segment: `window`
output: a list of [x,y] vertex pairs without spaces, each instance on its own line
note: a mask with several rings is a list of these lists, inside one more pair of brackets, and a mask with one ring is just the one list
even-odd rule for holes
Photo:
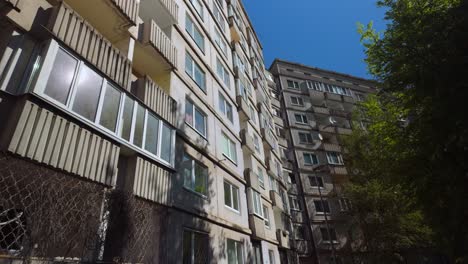
[[251,191],[252,195],[253,209],[253,213],[261,217],[263,217],[263,212],[261,200],[261,194],[256,191],[253,190]]
[[291,104],[293,105],[304,106],[304,103],[302,98],[300,97],[291,96],[290,98],[291,100]]
[[303,153],[304,163],[306,165],[315,165],[319,164],[318,158],[315,154],[311,153]]
[[232,161],[232,162],[237,163],[237,155],[236,144],[224,133],[222,133],[222,152],[224,155],[225,156]]
[[229,239],[228,238],[226,242],[227,244],[227,252],[228,264],[243,264],[244,262],[243,249],[243,243],[233,240]]
[[323,227],[319,229],[322,237],[322,240],[325,242],[337,242],[337,240],[336,233],[334,228],[327,228]]
[[239,212],[239,188],[226,181],[224,181],[224,195],[225,205],[230,208],[238,212]]
[[190,0],[191,3],[194,8],[202,20],[203,20],[204,12],[203,14],[203,9],[202,0]]
[[258,167],[258,174],[257,174],[260,187],[264,188],[264,178],[263,171],[261,167]]
[[206,123],[207,117],[198,107],[193,104],[190,100],[186,99],[185,112],[185,122],[193,128],[204,137],[206,137]]
[[232,106],[220,92],[219,94],[219,109],[228,119],[232,124],[233,121],[233,113]]
[[268,208],[265,206],[263,206],[263,211],[264,219],[265,227],[269,229],[271,228],[270,223],[270,218]]
[[183,264],[200,264],[209,262],[209,238],[208,234],[193,231],[189,230],[184,230],[183,245]]
[[[50,44],[36,83],[34,88],[34,92],[49,101],[53,102],[58,106],[73,114],[78,118],[99,130],[104,131],[126,141],[126,143],[137,147],[140,152],[166,164],[172,165],[174,149],[174,129],[168,124],[143,105],[138,103],[128,94],[106,78],[100,75],[93,68],[66,51],[56,42],[52,40]],[[159,142],[161,134],[164,138],[164,143]],[[64,76],[57,76],[58,72]]]
[[71,88],[74,77],[78,64],[78,60],[73,57],[63,50],[63,49],[59,49],[55,57],[53,64],[53,69],[49,75],[46,87],[43,92],[55,100],[63,104],[66,104]]
[[274,177],[270,176],[269,177],[270,189],[274,191],[277,191],[277,187],[276,180]]
[[253,138],[255,150],[256,152],[260,153],[260,142],[259,137],[255,134],[254,133]]
[[269,258],[270,264],[275,264],[275,262],[274,251],[272,250],[267,251],[269,252]]
[[208,168],[203,165],[199,162],[195,160],[187,154],[185,153],[183,157],[182,166],[184,178],[184,187],[188,188],[188,189],[205,196],[207,195],[208,169]]
[[230,86],[230,79],[228,70],[224,67],[221,61],[217,57],[217,73],[218,77],[220,77],[225,85],[229,88]]
[[250,118],[254,124],[255,122],[256,124],[256,118],[257,112],[254,107],[250,104],[249,105]]
[[291,207],[291,209],[296,210],[301,210],[300,203],[297,197],[295,196],[289,196],[289,200]]
[[92,69],[88,67],[83,65],[80,70],[75,86],[75,92],[73,102],[72,110],[88,120],[94,121],[95,119],[98,105],[100,92],[104,79]]
[[330,209],[328,201],[324,200],[323,201],[319,200],[314,200],[314,205],[317,213],[321,213],[322,214],[326,213],[330,213]]
[[323,178],[318,176],[309,176],[309,181],[311,186],[314,187],[318,187],[322,188],[324,187]]
[[300,225],[301,224],[297,224],[295,225],[294,226],[294,230],[295,238],[300,240],[304,240],[305,238],[305,231],[304,226]]
[[103,100],[102,105],[102,109],[99,120],[99,124],[112,132],[116,132],[117,121],[122,93],[117,89],[111,85],[107,84],[104,95],[102,99]]
[[313,139],[311,134],[306,132],[299,132],[298,135],[299,135],[299,139],[300,143],[303,143],[308,144],[313,143]]
[[252,241],[253,253],[254,257],[253,255],[254,260],[253,264],[263,264],[262,257],[262,253],[261,246],[259,242],[256,242]]
[[299,83],[297,81],[287,80],[287,84],[288,88],[299,89]]
[[223,38],[222,37],[220,32],[215,28],[215,31],[214,40],[217,45],[221,50],[224,55],[226,56],[227,54],[227,45]]
[[307,117],[305,114],[294,114],[295,119],[296,123],[305,124],[309,123],[308,122]]
[[349,199],[345,198],[341,198],[337,201],[339,202],[340,210],[343,212],[349,211],[351,207],[351,203]]
[[213,12],[215,20],[223,32],[225,32],[225,21],[221,12],[215,3],[214,1],[213,4]]
[[204,38],[201,32],[196,26],[193,21],[189,16],[190,15],[186,14],[186,23],[185,28],[191,37],[195,42],[200,49],[204,52],[205,49]]
[[186,53],[185,70],[186,72],[202,90],[206,92],[205,75],[205,73],[200,67],[194,60],[191,55],[187,52]]
[[336,152],[328,152],[326,153],[327,157],[327,160],[329,164],[338,165],[342,165],[344,164],[343,160],[342,155]]

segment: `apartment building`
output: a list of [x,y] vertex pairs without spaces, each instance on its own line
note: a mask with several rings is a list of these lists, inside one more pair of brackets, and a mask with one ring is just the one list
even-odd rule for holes
[[374,92],[375,82],[340,73],[276,59],[269,69],[277,84],[276,93],[280,102],[275,108],[283,109],[275,120],[278,131],[286,140],[280,140],[283,162],[284,176],[287,184],[293,233],[294,246],[301,263],[345,263],[346,255],[352,248],[353,242],[350,237],[350,230],[347,212],[350,207],[349,201],[343,195],[343,185],[348,179],[348,173],[342,157],[342,136],[350,134],[354,126],[363,126],[362,122],[352,122],[351,113],[356,107],[356,103],[363,100],[368,94]]
[[6,262],[24,258],[45,262],[55,260],[142,263],[290,263],[289,215],[281,153],[275,128],[271,94],[272,80],[265,71],[261,45],[240,0],[0,0],[0,189],[0,254]]

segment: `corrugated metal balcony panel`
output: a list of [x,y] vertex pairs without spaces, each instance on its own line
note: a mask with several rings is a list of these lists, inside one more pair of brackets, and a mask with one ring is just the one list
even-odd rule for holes
[[160,1],[162,4],[166,9],[175,21],[179,20],[178,19],[178,13],[179,7],[175,1],[173,0],[157,0],[155,1]]
[[63,2],[56,9],[49,22],[49,28],[54,35],[79,54],[124,88],[129,89],[131,69],[132,67],[131,62],[124,53],[117,49],[94,28],[86,21],[82,18],[71,8]]
[[111,0],[111,1],[119,10],[119,11],[123,13],[131,23],[131,24],[136,25],[138,16],[139,10],[140,1],[136,0]]
[[117,174],[117,164],[120,148],[116,145],[52,112],[42,108],[31,102],[27,101],[18,122],[13,136],[10,142],[8,150],[16,154],[89,179],[110,186],[115,185],[115,181]]
[[325,151],[341,152],[341,146],[336,144],[327,143],[323,143],[322,146]]
[[157,24],[153,19],[149,22],[145,23],[144,30],[144,37],[143,41],[152,45],[154,49],[160,53],[163,57],[173,68],[177,68],[177,49],[173,44],[171,39],[167,36]]
[[177,119],[177,104],[175,100],[169,95],[157,84],[148,76],[145,76],[145,78],[139,79],[137,83],[137,88],[135,92],[136,96],[140,98],[145,104],[159,115],[168,122],[174,126],[176,125]]
[[168,171],[140,157],[136,157],[136,164],[133,191],[135,195],[164,205],[169,205],[170,200],[171,178],[172,174]]

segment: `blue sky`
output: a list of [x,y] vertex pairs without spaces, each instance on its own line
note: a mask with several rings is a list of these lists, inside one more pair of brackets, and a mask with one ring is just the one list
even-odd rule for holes
[[372,20],[376,29],[380,31],[385,29],[384,10],[376,6],[376,0],[290,0],[286,1],[280,0],[242,0],[263,46],[266,68],[270,66],[274,58],[278,58],[313,66],[345,73],[365,78],[371,78],[367,71],[364,61],[365,56],[360,40],[360,36],[357,32],[357,21],[366,24]]

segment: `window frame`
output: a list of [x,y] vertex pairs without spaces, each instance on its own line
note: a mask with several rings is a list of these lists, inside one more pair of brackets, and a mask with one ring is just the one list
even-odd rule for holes
[[[210,240],[209,235],[208,233],[185,228],[183,231],[183,236],[185,236],[185,232],[189,232],[190,234],[191,244],[190,248],[191,258],[190,263],[195,263],[195,234],[206,236],[206,237],[208,244],[206,247],[209,248]],[[207,253],[207,258],[208,262],[210,260],[208,251]],[[182,245],[184,245],[184,239],[182,239]],[[182,248],[183,253],[184,252],[184,248]]]
[[[186,18],[185,16],[186,21],[185,26],[185,31],[189,34],[191,38],[195,43],[200,50],[201,50],[204,55],[205,53],[205,37],[202,32],[195,23],[188,13],[186,13]],[[201,37],[201,42],[202,40],[201,46],[197,41],[195,35],[195,30]],[[187,20],[191,25],[191,30],[187,29]]]
[[[302,144],[313,144],[313,138],[311,133],[309,132],[299,132],[301,131],[298,132],[299,142]],[[302,137],[300,136],[303,135],[307,140],[304,141]],[[310,137],[310,141],[308,140]]]
[[[320,163],[320,162],[318,157],[319,156],[314,153],[308,152],[303,152],[304,165],[309,166],[319,165]],[[306,155],[310,155],[310,160],[311,158],[312,163],[310,163],[306,162]],[[314,158],[312,157],[315,157],[316,163],[314,163]]]
[[[304,106],[304,103],[303,98],[295,96],[291,96],[290,99],[291,105],[298,106]],[[298,102],[294,102],[295,99]]]
[[[330,228],[324,227],[320,227],[320,232],[322,239],[323,242],[326,243],[338,243],[337,236],[335,228],[331,227]],[[328,240],[325,240],[324,235],[322,234],[324,234],[323,230],[325,230],[325,233],[328,238]],[[328,237],[329,235],[333,237],[329,238],[331,237]],[[329,232],[330,234],[327,233]],[[329,240],[332,239],[334,240]]]
[[[309,183],[312,188],[318,188],[323,189],[325,188],[325,184],[322,176],[318,176],[310,175],[309,177],[308,175],[309,181]],[[317,185],[313,185],[312,182],[315,182],[316,184]],[[312,181],[312,178],[314,178],[314,181]],[[318,182],[317,179],[320,179]]]
[[[219,106],[219,110],[232,124],[234,121],[234,107],[226,98],[221,92],[219,92],[218,101]],[[231,110],[231,116],[228,115],[228,110],[227,112],[228,106]],[[221,105],[224,105],[224,113],[223,110],[221,108]]]
[[[237,145],[226,133],[222,132],[221,132],[223,139],[227,141],[228,153],[225,153],[223,147],[222,148],[222,153],[224,157],[225,157],[232,162],[237,165],[238,160],[237,151]],[[233,153],[234,157],[230,157]],[[223,141],[220,142],[224,143]]]
[[[191,175],[190,184],[193,186],[187,186],[185,180],[185,173],[183,176],[183,187],[187,190],[191,192],[204,198],[208,198],[209,190],[208,184],[209,180],[209,170],[207,166],[201,162],[192,157],[191,155],[185,152],[184,151],[183,158],[187,157],[190,160],[191,164]],[[201,193],[195,190],[196,177],[196,171],[195,166],[198,165],[204,168],[204,172],[206,172],[206,176],[204,180],[205,184],[204,183],[205,188],[206,186],[205,193]]]
[[218,56],[216,59],[216,72],[217,76],[221,79],[223,84],[230,90],[231,88],[231,80],[229,72],[226,68],[221,60],[220,60]]
[[[244,264],[245,262],[244,255],[245,257],[244,248],[244,243],[241,242],[233,239],[227,238],[226,239],[226,255],[228,259],[229,241],[232,241],[234,246],[235,246],[234,251],[236,252],[236,262],[238,262],[239,258],[239,257],[237,254],[240,251],[241,253],[242,256],[240,256],[241,262],[236,264]],[[239,246],[240,248],[240,250],[239,251]],[[229,259],[226,260],[229,261]]]
[[[306,114],[300,113],[294,113],[294,115],[295,123],[298,124],[307,125],[308,123],[308,119]],[[302,117],[300,119],[302,120],[298,121],[297,118],[298,116]]]
[[[201,67],[195,60],[191,54],[186,50],[185,55],[185,64],[184,68],[185,72],[192,80],[203,92],[207,93],[206,80],[206,73]],[[201,72],[203,79],[201,84],[198,83],[195,76],[196,70],[197,69]],[[191,68],[189,73],[187,70],[187,59],[189,58],[191,62]]]
[[[203,22],[204,20],[204,7],[203,2],[202,0],[189,0],[189,1],[196,12],[201,19]],[[200,5],[200,9],[199,11],[194,3],[194,1],[195,1]]]
[[[330,203],[325,199],[322,200],[318,199],[314,199],[313,201],[316,215],[325,215],[325,214],[329,215],[331,214],[331,210]],[[321,211],[318,210],[320,209]]]
[[[233,206],[227,205],[226,203],[226,199],[224,202],[225,207],[229,208],[228,209],[240,214],[240,199],[239,201],[240,195],[239,197],[240,192],[239,187],[238,187],[227,180],[224,180],[223,184],[224,192],[226,192],[225,185],[226,184],[229,186],[231,203],[232,203]],[[235,190],[237,194],[237,205],[238,209],[235,209],[234,207],[233,190]]]
[[[335,165],[344,165],[344,161],[342,156],[341,153],[335,152],[326,152],[327,160],[328,164]],[[335,157],[336,158],[337,162],[334,161]],[[334,158],[333,156],[334,154],[335,156]]]
[[261,194],[255,190],[251,189],[252,208],[252,213],[259,217],[263,219],[263,207]]
[[[290,206],[291,210],[299,211],[303,210],[301,208],[301,205],[298,197],[291,195],[289,195]],[[296,206],[297,204],[297,208]]]
[[269,211],[267,206],[263,205],[262,204],[263,216],[264,220],[265,228],[270,229],[271,229],[271,224]]
[[[189,126],[196,132],[205,139],[207,140],[208,138],[208,115],[193,102],[190,98],[186,97],[185,104],[184,123]],[[203,133],[196,128],[197,124],[195,114],[197,110],[203,117],[204,123],[204,128],[205,132]],[[187,101],[188,103],[189,101],[192,106],[192,121],[193,125],[188,122],[186,117],[187,113]]]
[[[299,88],[299,83],[298,81],[290,80],[288,78],[287,83],[287,88],[292,89],[298,90],[300,87]],[[292,86],[289,85],[292,84]]]

